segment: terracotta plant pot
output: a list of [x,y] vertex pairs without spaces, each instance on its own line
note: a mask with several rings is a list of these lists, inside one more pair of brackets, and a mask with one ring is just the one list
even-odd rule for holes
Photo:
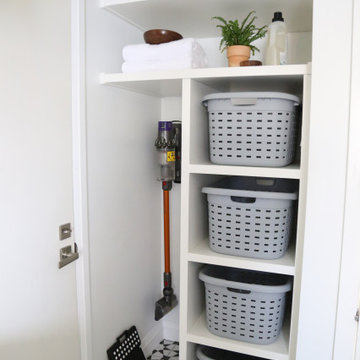
[[240,62],[248,60],[250,57],[250,48],[249,46],[241,45],[235,45],[227,48],[227,50],[228,66],[232,67],[236,66],[240,66]]

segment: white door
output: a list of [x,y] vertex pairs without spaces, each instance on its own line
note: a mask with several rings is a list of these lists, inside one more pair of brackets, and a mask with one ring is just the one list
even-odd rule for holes
[[360,134],[360,106],[359,102],[360,94],[360,0],[353,0],[353,21],[351,87],[348,161],[344,225],[341,266],[335,339],[333,360],[351,359],[360,360],[360,342],[359,321],[356,321],[356,312],[360,307],[360,268],[359,259],[360,251],[359,230],[360,208],[360,144],[359,140]]
[[70,31],[70,0],[13,0],[0,2],[0,222],[1,226],[0,249],[0,360],[64,360],[80,360],[80,347],[77,308],[75,262],[58,270],[59,252],[60,248],[73,243],[74,238],[59,241],[58,230],[59,225],[73,221],[71,115],[71,54]]
[[[352,106],[353,116],[353,121],[356,122],[357,136],[357,143],[359,142],[360,130],[360,106],[358,100],[360,96],[360,17],[359,13],[360,9],[360,0],[354,0],[354,16],[353,39],[353,62],[352,85],[352,96],[353,102]],[[355,356],[355,360],[360,360],[360,339],[359,322],[358,320],[357,329],[356,345]],[[358,159],[357,166],[358,172],[357,183],[358,199],[360,199],[360,194],[359,190],[360,184],[360,162]],[[357,158],[359,159],[359,152],[360,146],[352,148],[353,153],[357,152]],[[359,234],[358,230],[353,241],[359,242]],[[360,217],[360,206],[358,205],[357,220],[357,224]],[[358,295],[358,309],[360,312],[360,292]],[[360,289],[360,271],[357,272],[358,276],[359,287]],[[359,266],[358,260],[355,263],[358,268]]]

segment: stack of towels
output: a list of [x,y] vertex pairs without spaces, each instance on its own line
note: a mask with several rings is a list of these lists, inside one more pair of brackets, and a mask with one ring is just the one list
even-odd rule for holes
[[122,72],[127,73],[145,71],[176,69],[199,68],[207,67],[207,58],[203,49],[197,41],[192,38],[183,39],[157,45],[143,44],[128,45],[123,48],[123,58],[125,62],[122,65]]

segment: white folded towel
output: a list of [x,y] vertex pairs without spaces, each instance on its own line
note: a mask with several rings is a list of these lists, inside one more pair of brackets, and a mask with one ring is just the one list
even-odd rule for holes
[[179,69],[198,68],[202,68],[207,66],[207,62],[200,59],[190,59],[188,56],[187,58],[175,60],[161,61],[136,62],[124,62],[122,65],[122,72],[125,73],[147,71],[162,70]]
[[192,62],[200,62],[205,68],[207,65],[207,59],[204,50],[196,40],[192,38],[188,38],[157,45],[143,44],[128,45],[123,48],[123,56],[125,63],[133,64],[138,63],[144,63],[176,61],[182,61],[184,60]]

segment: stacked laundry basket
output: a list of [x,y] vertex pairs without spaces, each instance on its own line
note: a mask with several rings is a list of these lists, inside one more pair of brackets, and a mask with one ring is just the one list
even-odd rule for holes
[[203,104],[207,107],[209,116],[209,140],[210,160],[217,164],[259,166],[284,166],[289,164],[294,160],[296,152],[297,122],[297,107],[299,103],[299,98],[290,94],[271,92],[242,92],[238,93],[222,93],[210,94],[203,99]]
[[[241,176],[226,176],[201,190],[207,196],[208,210],[208,227],[209,247],[214,252],[230,256],[271,261],[281,258],[287,251],[296,229],[298,186],[297,180],[288,179]],[[212,163],[220,165],[227,165],[261,167],[281,167],[291,164],[296,158],[299,141],[298,131],[299,125],[299,98],[291,94],[268,92],[209,93],[203,100],[203,105],[207,108],[209,125],[209,156]],[[199,278],[204,284],[205,290],[206,323],[209,331],[215,335],[235,340],[264,345],[271,344],[277,340],[281,331],[292,288],[292,278],[287,275],[214,265],[205,265],[200,269]],[[256,359],[252,357],[210,348],[199,346],[196,353],[198,360],[219,359]]]

